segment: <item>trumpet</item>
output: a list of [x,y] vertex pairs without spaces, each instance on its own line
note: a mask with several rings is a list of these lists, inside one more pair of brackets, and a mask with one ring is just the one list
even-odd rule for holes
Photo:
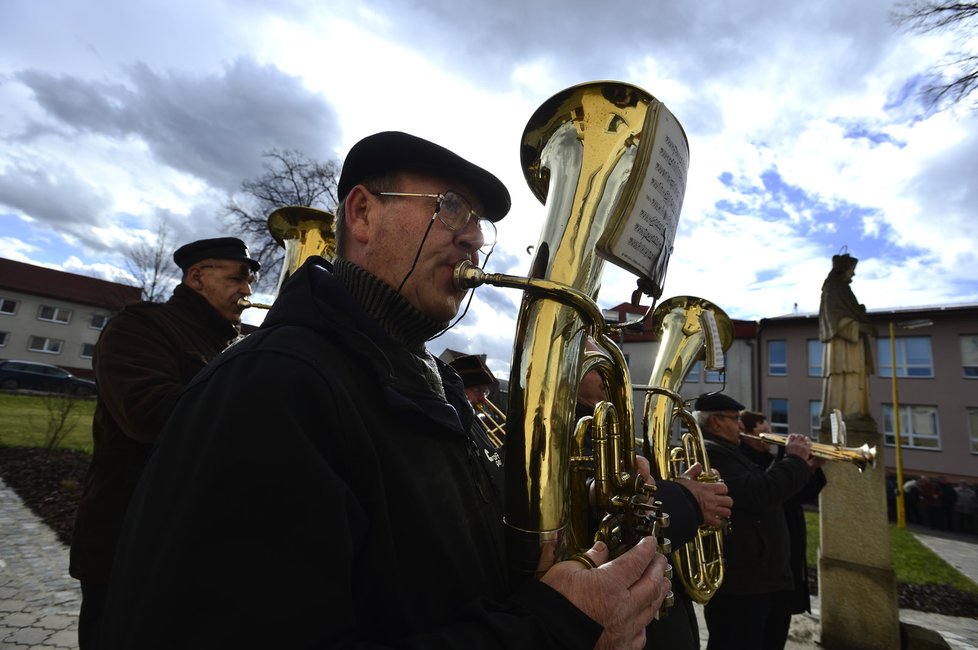
[[[832,461],[845,461],[853,463],[861,473],[867,466],[875,468],[876,456],[877,451],[875,446],[871,447],[865,443],[860,447],[844,447],[839,445],[820,443],[812,443],[811,454],[816,457]],[[742,437],[779,445],[783,446],[787,445],[787,436],[770,433],[751,434],[741,433]]]
[[502,447],[504,443],[506,418],[504,413],[493,403],[490,400],[486,399],[472,405],[476,413],[476,419],[492,443],[497,449]]
[[236,304],[241,307],[246,309],[248,308],[271,309],[272,305],[265,303],[259,303],[253,302],[245,298],[240,298]]

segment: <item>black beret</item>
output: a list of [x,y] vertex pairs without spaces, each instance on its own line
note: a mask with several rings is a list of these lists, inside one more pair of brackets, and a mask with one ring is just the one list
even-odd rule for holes
[[494,222],[500,220],[509,212],[511,205],[510,195],[504,184],[494,175],[445,148],[421,138],[401,132],[389,131],[367,136],[354,145],[345,159],[337,189],[340,203],[344,201],[349,191],[356,185],[370,178],[400,171],[413,171],[430,173],[464,183],[474,191],[484,206],[485,218]]
[[694,404],[694,410],[698,411],[713,412],[732,410],[739,411],[743,410],[745,407],[734,399],[722,393],[708,393],[697,398]]
[[205,259],[217,259],[238,260],[247,262],[254,273],[262,268],[258,261],[250,258],[248,248],[242,240],[236,238],[226,237],[200,240],[183,245],[174,252],[173,257],[174,261],[179,268],[185,272],[188,268]]
[[465,355],[457,358],[449,364],[455,369],[462,379],[465,387],[495,384],[497,380],[483,361],[481,357],[477,355]]

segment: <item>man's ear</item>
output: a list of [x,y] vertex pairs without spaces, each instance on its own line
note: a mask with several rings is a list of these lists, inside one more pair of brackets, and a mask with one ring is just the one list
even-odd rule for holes
[[369,241],[371,220],[376,217],[377,199],[362,185],[356,185],[348,194],[345,203],[345,216],[347,231],[351,239],[360,244],[365,244]]
[[183,280],[183,283],[196,291],[202,290],[204,285],[202,278],[203,269],[198,266],[193,266],[188,269]]

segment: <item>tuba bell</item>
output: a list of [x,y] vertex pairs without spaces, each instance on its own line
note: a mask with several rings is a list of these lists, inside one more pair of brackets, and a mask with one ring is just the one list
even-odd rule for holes
[[[278,245],[286,251],[275,293],[276,297],[286,280],[311,256],[318,255],[330,261],[335,254],[334,214],[306,206],[285,206],[275,210],[268,216],[268,229]],[[244,297],[238,300],[238,306],[246,308],[270,309],[272,305],[252,302]]]
[[[660,343],[648,385],[638,388],[647,391],[643,419],[644,438],[643,445],[652,463],[653,476],[660,479],[675,479],[696,462],[701,462],[703,470],[697,480],[713,482],[720,480],[711,469],[701,430],[679,394],[680,387],[695,363],[705,356],[707,369],[723,369],[723,353],[733,343],[733,325],[724,311],[707,300],[690,296],[670,298],[653,312],[652,321]],[[720,528],[704,525],[698,528],[696,537],[673,552],[673,565],[681,583],[692,599],[700,603],[706,603],[721,585],[724,575],[723,552],[723,532]],[[679,417],[687,427],[676,445],[672,444],[672,425],[675,417]]]
[[[671,250],[685,186],[688,149],[685,134],[675,117],[655,98],[636,86],[615,82],[593,82],[566,89],[545,102],[530,119],[522,137],[521,160],[529,188],[548,209],[527,277],[487,273],[465,261],[456,266],[455,282],[462,289],[487,284],[524,290],[514,343],[506,420],[505,521],[507,552],[516,579],[544,572],[555,562],[579,554],[592,545],[587,529],[588,490],[582,476],[594,476],[598,511],[605,513],[596,536],[606,542],[614,556],[648,535],[661,536],[664,519],[659,502],[646,503],[655,488],[644,483],[635,470],[631,386],[627,364],[613,337],[618,331],[605,322],[595,300],[606,259],[638,275],[640,287],[658,298]],[[576,422],[575,407],[579,383],[587,367],[598,370],[608,385],[609,399],[596,405],[594,415]],[[585,356],[584,341],[590,335],[603,352],[595,356]],[[594,452],[586,453],[583,442],[590,427]]]

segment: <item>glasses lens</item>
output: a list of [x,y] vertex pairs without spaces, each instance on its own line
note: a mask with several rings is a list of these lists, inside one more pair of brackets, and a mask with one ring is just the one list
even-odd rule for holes
[[452,230],[460,230],[466,227],[470,219],[475,219],[483,240],[480,250],[486,252],[493,247],[496,241],[496,229],[493,223],[479,216],[473,211],[468,201],[460,195],[452,191],[448,191],[443,194],[439,207],[438,216],[441,221]]
[[481,217],[477,217],[479,228],[483,239],[483,243],[479,250],[487,254],[494,245],[495,245],[497,232],[494,223]]
[[467,201],[460,195],[451,191],[447,191],[443,196],[440,203],[439,215],[443,221],[450,229],[455,230],[461,229],[467,224],[471,208]]

